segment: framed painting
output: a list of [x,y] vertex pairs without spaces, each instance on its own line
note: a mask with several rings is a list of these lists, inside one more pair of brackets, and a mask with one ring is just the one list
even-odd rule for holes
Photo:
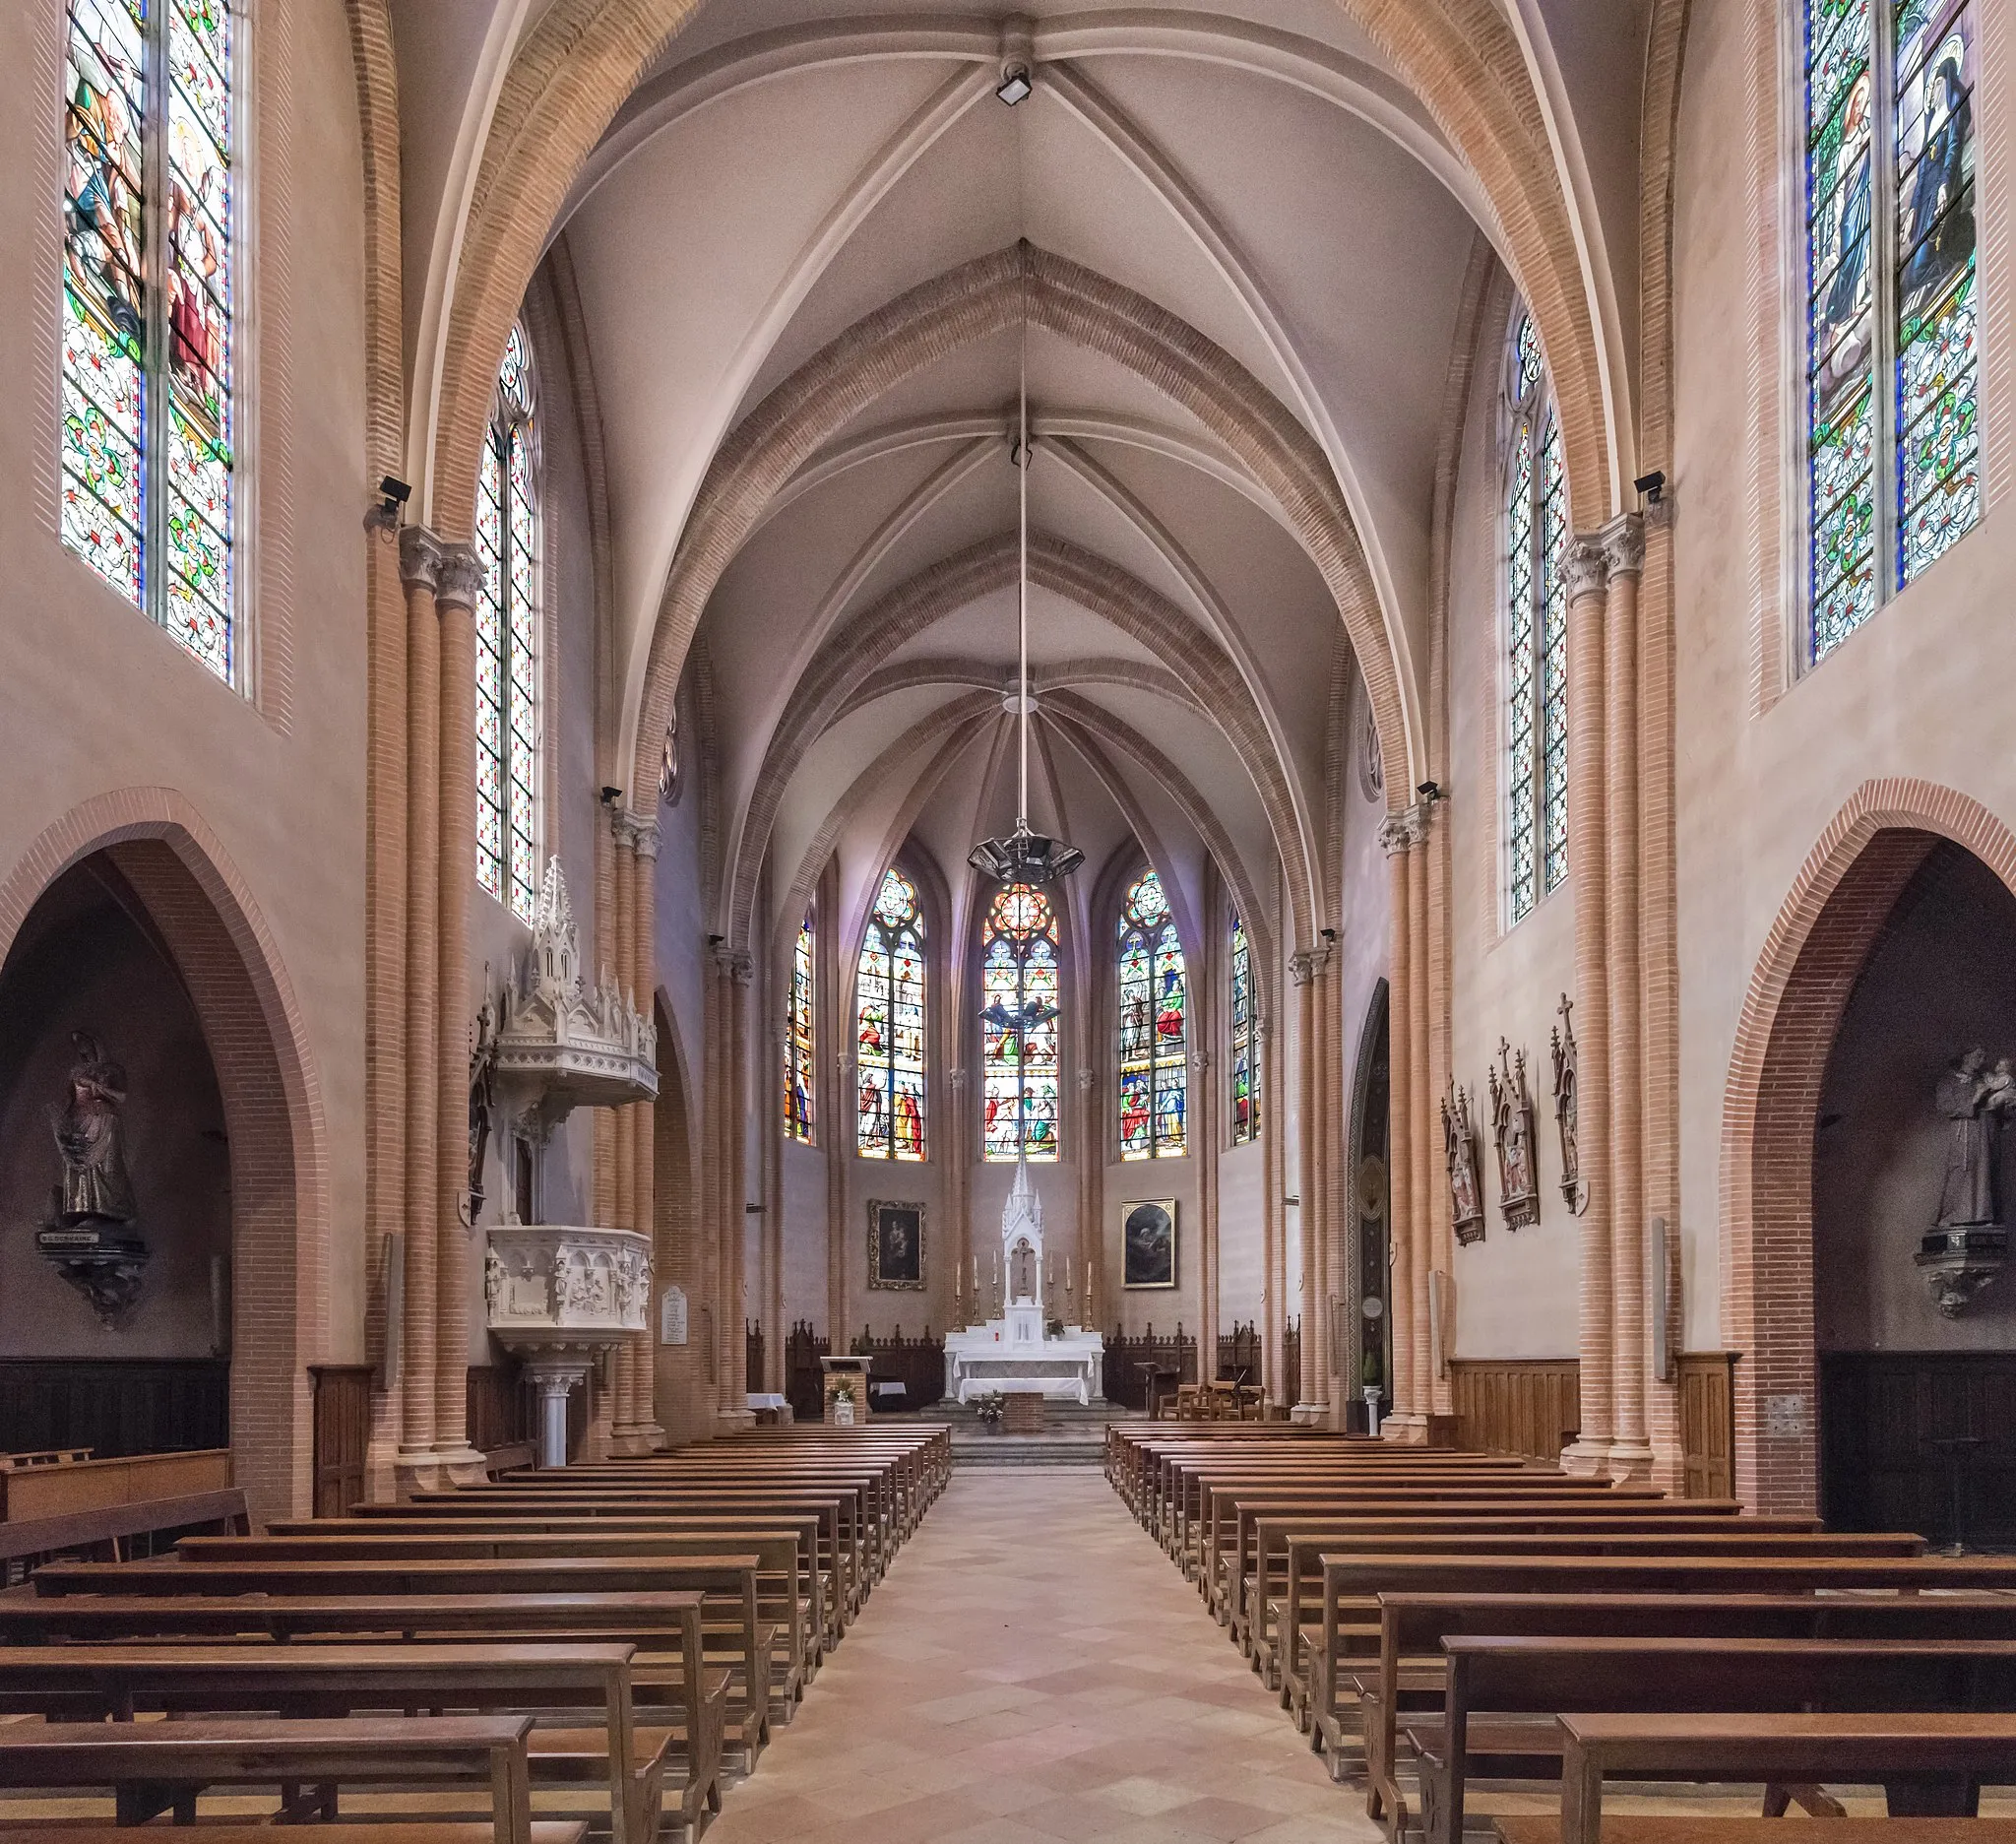
[[1177,1286],[1176,1236],[1176,1199],[1126,1202],[1121,1205],[1124,1286],[1129,1289],[1173,1289]]
[[868,1286],[873,1289],[921,1291],[925,1288],[924,1206],[918,1202],[871,1200],[868,1205]]

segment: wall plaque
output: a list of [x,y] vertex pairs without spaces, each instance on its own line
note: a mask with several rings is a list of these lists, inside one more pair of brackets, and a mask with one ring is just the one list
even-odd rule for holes
[[688,1341],[688,1304],[686,1292],[674,1284],[666,1288],[661,1299],[659,1338],[662,1346],[685,1346]]

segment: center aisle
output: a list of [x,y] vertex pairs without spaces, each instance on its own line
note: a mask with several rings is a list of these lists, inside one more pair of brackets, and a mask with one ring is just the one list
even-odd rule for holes
[[788,1727],[777,1730],[759,1774],[734,1791],[709,1844],[1043,1844],[1096,1837],[1109,1844],[1291,1844],[1381,1838],[1354,1790],[1331,1784],[1320,1761],[1096,1468],[962,1468],[902,1552]]

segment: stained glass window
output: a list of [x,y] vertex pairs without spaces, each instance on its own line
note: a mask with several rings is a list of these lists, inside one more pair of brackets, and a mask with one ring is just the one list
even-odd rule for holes
[[476,868],[479,884],[528,922],[533,919],[539,884],[537,781],[539,632],[538,432],[531,352],[522,326],[514,325],[504,354],[479,472],[475,545],[483,572],[483,586],[475,611],[476,724]]
[[[1803,0],[1806,237],[1806,400],[1808,420],[1808,659],[1819,661],[1977,523],[1981,502],[1973,101],[1976,57],[1972,0]],[[1878,31],[1891,32],[1886,59],[1876,57]]]
[[64,81],[66,160],[61,438],[63,540],[111,586],[158,620],[200,662],[228,682],[235,677],[233,310],[235,215],[234,23],[225,0],[69,0]]
[[1228,1055],[1230,1090],[1230,1141],[1234,1146],[1257,1139],[1260,1128],[1260,1081],[1252,961],[1249,938],[1237,911],[1231,914],[1228,945],[1229,1000]]
[[1506,834],[1508,921],[1516,922],[1562,880],[1567,870],[1567,604],[1565,567],[1570,537],[1561,437],[1537,332],[1524,309],[1517,314],[1507,361],[1506,531],[1507,535],[1506,719]]
[[1002,886],[988,910],[982,945],[982,1155],[986,1161],[1054,1161],[1060,1150],[1061,1009],[1057,921],[1049,900],[1042,890],[1021,883]]
[[1158,873],[1149,869],[1132,885],[1122,902],[1118,927],[1119,1079],[1120,1155],[1124,1161],[1183,1155],[1187,1091],[1186,981],[1183,951]]
[[802,919],[794,941],[786,1019],[785,1127],[788,1137],[806,1143],[813,1143],[813,1094],[815,1085],[814,956],[816,938],[813,913],[809,909]]
[[862,1156],[916,1162],[925,1158],[926,1090],[925,1073],[925,986],[924,931],[915,885],[893,867],[886,872],[869,920],[857,969],[857,1152]]

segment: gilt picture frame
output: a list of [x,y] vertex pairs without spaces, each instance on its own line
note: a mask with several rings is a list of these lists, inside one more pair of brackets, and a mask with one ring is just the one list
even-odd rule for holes
[[867,1286],[872,1290],[922,1291],[926,1288],[926,1232],[924,1203],[915,1201],[869,1200],[868,1207]]
[[1124,1202],[1120,1207],[1124,1288],[1131,1290],[1174,1290],[1178,1284],[1177,1199],[1166,1198]]

